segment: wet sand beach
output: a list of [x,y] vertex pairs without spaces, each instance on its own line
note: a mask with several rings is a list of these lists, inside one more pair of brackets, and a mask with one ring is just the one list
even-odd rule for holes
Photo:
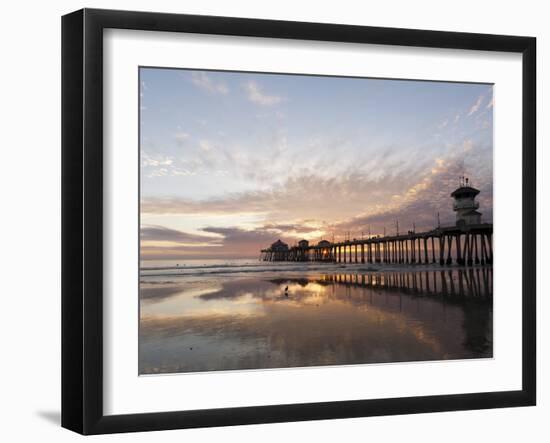
[[278,368],[479,358],[492,358],[492,267],[483,267],[446,269],[410,267],[398,269],[367,271],[363,268],[330,266],[321,270],[312,267],[305,273],[303,269],[271,270],[262,268],[260,272],[230,272],[230,267],[223,272],[211,272],[212,268],[185,271],[182,275],[170,270],[162,272],[149,270],[142,273],[140,289],[140,343],[139,364],[140,374]]

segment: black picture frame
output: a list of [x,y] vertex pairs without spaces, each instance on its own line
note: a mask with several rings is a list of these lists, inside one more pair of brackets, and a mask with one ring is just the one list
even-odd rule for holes
[[[416,30],[207,16],[83,9],[64,16],[62,20],[62,426],[83,434],[94,434],[342,418],[536,405],[536,38],[526,37]],[[102,289],[103,249],[103,146],[103,30],[109,28],[308,40],[509,52],[522,54],[523,75],[522,120],[523,195],[522,260],[522,390],[493,392],[299,404],[289,404],[122,415],[103,415],[103,308]]]

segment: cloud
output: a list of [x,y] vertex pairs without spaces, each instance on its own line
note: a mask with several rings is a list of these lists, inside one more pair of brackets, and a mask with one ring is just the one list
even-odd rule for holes
[[356,238],[371,228],[372,234],[382,234],[385,227],[387,234],[395,232],[395,222],[399,220],[400,232],[405,232],[416,225],[417,231],[434,229],[439,211],[442,225],[455,223],[450,194],[458,185],[458,177],[468,175],[481,192],[478,198],[483,221],[492,221],[492,146],[479,145],[474,139],[469,138],[453,148],[451,154],[433,159],[420,171],[416,170],[394,176],[382,176],[378,182],[356,172],[339,177],[327,178],[309,175],[289,179],[279,188],[267,191],[245,192],[202,201],[170,197],[162,198],[145,198],[142,203],[142,213],[158,216],[165,214],[177,214],[181,216],[257,214],[255,227],[248,229],[238,226],[207,226],[201,229],[204,235],[186,233],[148,225],[142,232],[142,239],[160,242],[172,242],[165,247],[158,245],[141,249],[148,258],[210,257],[252,257],[278,239],[291,244],[302,238],[318,241],[321,237],[341,239],[348,230]]
[[155,177],[161,177],[170,175],[169,173],[169,169],[167,168],[157,168],[146,174],[146,177],[150,178]]
[[225,197],[205,200],[197,200],[175,197],[143,197],[141,208],[143,214],[155,214],[159,215],[176,214],[199,214],[222,215],[227,213],[242,212],[250,213],[263,212],[268,208],[266,200],[267,194],[260,192],[249,192],[251,193],[233,194]]
[[[204,232],[216,234],[223,236],[223,242],[225,246],[232,245],[237,245],[241,246],[249,244],[264,245],[260,247],[265,247],[266,242],[273,242],[273,233],[262,228],[258,228],[251,230],[247,230],[237,227],[206,227],[202,229]],[[259,252],[259,249],[254,249],[254,252]]]
[[[456,150],[454,154],[444,159],[436,159],[434,166],[429,174],[424,175],[416,184],[394,198],[394,202],[382,207],[377,211],[353,218],[347,221],[337,224],[332,228],[337,231],[350,230],[357,232],[367,229],[369,225],[373,226],[374,232],[381,233],[385,226],[391,233],[395,232],[396,220],[399,220],[400,232],[404,232],[412,228],[414,223],[418,231],[431,229],[436,226],[436,215],[439,211],[442,224],[454,224],[454,215],[450,194],[458,185],[458,177],[466,174],[475,179],[474,184],[481,192],[478,198],[483,220],[492,221],[493,192],[492,177],[492,164],[486,160],[481,161],[482,154],[476,153],[476,147],[472,140],[468,139],[462,143],[462,150]],[[486,164],[485,168],[476,169],[478,163]],[[490,151],[485,154],[490,157]]]
[[176,160],[172,157],[160,155],[151,155],[146,152],[142,152],[141,159],[142,173],[144,177],[150,178],[159,177],[187,176],[197,174],[200,170],[201,165],[195,161],[186,161]]
[[249,81],[243,85],[244,88],[247,94],[247,98],[252,102],[259,105],[264,106],[270,106],[278,104],[283,101],[282,97],[274,95],[269,95],[263,92],[259,85],[253,81]]
[[276,233],[272,230],[261,227],[249,230],[238,227],[206,227],[201,230],[206,235],[193,234],[156,225],[143,225],[140,232],[141,244],[141,254],[143,258],[168,259],[203,257],[257,257],[260,251],[274,242],[276,238],[280,238],[284,241],[291,244],[295,242],[296,238]]
[[319,230],[319,226],[308,226],[306,221],[302,221],[302,223],[285,223],[287,224],[282,223],[276,224],[278,223],[269,223],[263,225],[263,229],[277,231],[277,232],[294,233],[309,233],[314,232]]
[[199,143],[199,148],[202,150],[207,152],[212,150],[213,146],[212,143],[206,140],[201,140]]
[[203,244],[205,243],[210,244],[219,244],[220,237],[215,237],[204,235],[192,234],[177,230],[157,225],[143,225],[140,230],[140,238],[142,242],[163,242],[180,243]]
[[[413,168],[402,170],[399,164],[395,164],[395,169],[390,168],[384,173],[373,177],[369,173],[352,170],[344,171],[339,176],[327,177],[305,171],[290,177],[280,184],[263,190],[231,193],[204,200],[175,197],[154,197],[144,198],[142,202],[142,213],[162,215],[171,214],[197,214],[220,215],[231,213],[260,214],[273,226],[282,226],[290,220],[303,220],[311,218],[322,221],[330,222],[353,216],[369,207],[385,206],[388,196],[398,193],[403,189],[414,185],[418,177],[419,171]],[[421,161],[417,164],[427,167]]]
[[179,131],[174,134],[174,138],[176,142],[179,146],[182,146],[190,137],[191,136],[187,133],[182,131]]
[[141,163],[143,167],[151,167],[168,166],[173,164],[173,159],[169,157],[165,156],[159,156],[153,157],[146,153],[147,152],[142,152],[141,159]]
[[472,106],[469,111],[467,115],[470,116],[477,112],[479,109],[483,101],[484,97],[482,94],[481,96],[479,96],[477,100]]
[[194,85],[201,89],[213,94],[220,94],[225,95],[229,93],[229,89],[224,82],[217,82],[213,80],[204,72],[193,72],[191,75],[191,80]]
[[494,105],[494,98],[493,96],[487,105],[486,108],[488,109],[493,107]]
[[[175,220],[179,217],[203,218],[219,221],[203,225],[205,235],[217,234],[223,238],[215,247],[210,243],[208,248],[171,247],[171,253],[175,257],[181,254],[203,256],[207,253],[230,257],[232,249],[235,256],[253,256],[254,248],[264,247],[279,238],[291,242],[304,238],[317,241],[320,237],[341,239],[345,232],[351,231],[352,236],[358,236],[371,225],[373,234],[382,234],[384,227],[392,233],[398,217],[402,233],[411,228],[414,221],[417,229],[431,229],[435,226],[436,213],[440,211],[442,223],[452,223],[454,219],[450,194],[457,186],[459,176],[468,175],[481,191],[479,198],[484,221],[492,221],[492,146],[490,141],[482,142],[477,134],[472,134],[458,142],[445,144],[445,148],[436,152],[424,147],[411,147],[407,157],[395,153],[400,151],[388,147],[370,155],[346,156],[344,144],[317,157],[307,157],[317,151],[317,143],[311,143],[311,150],[302,150],[305,161],[293,157],[291,150],[283,165],[278,165],[277,158],[267,161],[265,153],[244,155],[237,149],[212,142],[195,148],[202,153],[200,161],[178,161],[174,164],[157,167],[157,174],[176,174],[176,169],[191,174],[212,173],[223,164],[233,179],[243,180],[245,174],[253,174],[250,190],[231,192],[222,187],[211,197],[204,199],[180,196],[143,196],[141,209],[146,218],[157,220]],[[240,226],[234,221],[223,224],[228,219],[247,220],[247,226]],[[267,177],[265,183],[260,181],[262,176]]]
[[[430,200],[433,207],[438,207],[441,211],[452,215],[450,194],[456,185],[456,178],[466,173],[480,180],[492,180],[491,146],[481,146],[469,138],[450,148],[451,154],[440,158],[427,158],[414,164],[406,163],[404,168],[398,160],[394,164],[384,163],[385,168],[383,172],[378,171],[380,165],[377,161],[363,165],[366,171],[351,169],[342,172],[335,176],[327,176],[307,171],[298,171],[280,184],[261,190],[222,194],[218,197],[202,200],[177,197],[148,197],[141,202],[143,214],[166,215],[170,214],[195,215],[255,214],[255,219],[264,220],[262,226],[267,230],[283,232],[290,235],[333,229],[338,234],[338,224],[353,220],[358,214],[367,217],[390,211],[405,212],[412,210],[411,202],[419,199]],[[380,175],[370,174],[371,167]],[[314,223],[304,223],[308,219],[315,219]]]
[[448,123],[449,123],[448,119],[444,120],[438,127],[440,129],[445,129],[443,128],[447,127]]
[[454,123],[458,123],[458,122],[460,119],[460,114],[456,114],[455,118],[454,119]]

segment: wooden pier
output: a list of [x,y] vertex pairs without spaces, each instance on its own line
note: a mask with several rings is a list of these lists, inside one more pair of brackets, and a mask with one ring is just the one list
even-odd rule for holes
[[260,261],[292,261],[301,262],[306,261],[344,263],[416,264],[429,264],[437,263],[444,265],[458,264],[466,266],[492,264],[493,260],[492,223],[479,223],[481,224],[445,227],[439,227],[433,230],[420,233],[410,231],[406,234],[380,237],[376,236],[364,239],[356,239],[339,242],[330,242],[324,239],[315,245],[310,245],[305,239],[295,246],[289,247],[280,240],[268,248],[261,250]]

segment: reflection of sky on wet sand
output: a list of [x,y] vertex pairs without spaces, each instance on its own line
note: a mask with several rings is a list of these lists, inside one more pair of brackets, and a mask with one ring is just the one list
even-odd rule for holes
[[141,282],[140,373],[160,373],[372,363],[492,357],[492,304],[490,275],[484,269],[482,275],[432,272],[331,275],[274,277],[260,276],[209,280],[177,279],[167,282]]

